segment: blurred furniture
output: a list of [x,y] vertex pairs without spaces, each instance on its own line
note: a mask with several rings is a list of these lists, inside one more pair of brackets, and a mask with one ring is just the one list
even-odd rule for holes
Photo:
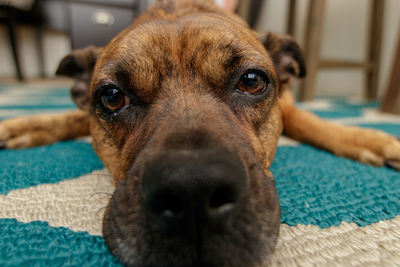
[[261,13],[263,4],[264,4],[264,0],[251,0],[250,3],[249,13],[248,18],[248,22],[250,26],[250,27],[254,29]]
[[90,45],[101,46],[105,45],[117,34],[132,23],[133,20],[147,7],[147,0],[44,0],[43,8],[46,19],[46,26],[52,29],[65,32],[69,34],[71,39],[71,45],[72,49],[82,48]]
[[261,13],[262,9],[263,6],[265,1],[263,0],[239,0],[239,5],[237,11],[239,14],[241,16],[246,20],[250,27],[254,29]]
[[395,54],[392,70],[390,75],[388,84],[383,96],[382,101],[381,111],[386,112],[400,114],[400,26],[399,28],[399,32]]
[[24,76],[21,69],[20,58],[18,51],[18,42],[16,34],[16,26],[20,24],[26,24],[35,27],[35,36],[41,76],[44,76],[43,43],[42,45],[43,22],[43,17],[40,11],[40,0],[10,1],[0,0],[0,23],[5,25],[7,27],[9,40],[12,50],[12,52],[18,80],[23,80]]
[[[310,0],[309,4],[304,41],[304,50],[307,67],[307,75],[301,85],[299,95],[300,100],[305,101],[312,100],[314,95],[316,76],[318,69],[323,68],[327,69],[340,68],[353,68],[362,69],[365,73],[365,98],[369,100],[373,100],[377,99],[379,71],[380,67],[381,47],[384,9],[384,4],[385,0],[370,0],[371,6],[371,10],[369,22],[369,33],[366,59],[362,62],[357,62],[345,60],[320,59],[320,48],[326,0]],[[294,29],[297,0],[289,0],[289,16],[287,24],[287,33],[294,35]]]
[[295,25],[297,16],[296,12],[297,8],[297,0],[289,0],[289,7],[287,17],[288,18],[286,28],[286,33],[291,36],[295,36]]
[[131,24],[134,19],[144,8],[145,1],[135,0],[70,0],[70,34],[73,49],[80,48],[90,45],[103,46],[107,44],[115,35]]

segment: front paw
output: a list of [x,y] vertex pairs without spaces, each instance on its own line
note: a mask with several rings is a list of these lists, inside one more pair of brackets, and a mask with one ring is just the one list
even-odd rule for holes
[[335,152],[338,156],[344,156],[361,162],[367,164],[375,166],[387,166],[400,171],[400,140],[396,137],[378,130],[361,128],[359,127],[348,127]]
[[385,147],[385,151],[384,155],[385,159],[385,164],[386,166],[397,170],[400,171],[400,139],[396,139],[390,144]]
[[48,144],[52,142],[54,138],[48,131],[49,126],[51,126],[51,122],[48,118],[47,120],[45,115],[39,115],[41,116],[20,117],[22,118],[8,119],[0,122],[0,149],[16,149],[32,147]]

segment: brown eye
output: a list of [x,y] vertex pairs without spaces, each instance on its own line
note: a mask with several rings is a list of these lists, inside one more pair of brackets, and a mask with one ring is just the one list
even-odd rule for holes
[[121,91],[115,88],[107,88],[102,90],[101,95],[101,99],[103,106],[112,111],[115,111],[125,106],[127,98]]
[[268,81],[262,76],[259,73],[255,72],[249,72],[242,75],[237,85],[237,89],[243,92],[251,94],[259,94],[265,91],[265,90],[268,85]]

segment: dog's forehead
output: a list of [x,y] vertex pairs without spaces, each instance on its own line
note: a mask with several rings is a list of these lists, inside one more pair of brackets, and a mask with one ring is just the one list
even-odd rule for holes
[[151,92],[165,77],[191,74],[195,74],[207,79],[223,80],[230,69],[236,66],[261,68],[275,76],[273,64],[267,52],[251,30],[246,26],[228,18],[207,14],[197,14],[193,16],[186,16],[174,21],[156,20],[129,28],[116,37],[106,48],[96,67],[94,82],[112,79],[120,79],[129,80],[133,88],[140,88],[142,92]]

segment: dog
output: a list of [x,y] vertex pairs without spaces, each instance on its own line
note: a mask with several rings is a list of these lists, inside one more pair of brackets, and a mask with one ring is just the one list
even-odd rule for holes
[[220,9],[210,0],[161,0],[136,19],[134,23],[118,35],[104,48],[90,47],[72,52],[61,61],[56,74],[74,77],[76,81],[70,93],[80,110],[54,115],[41,115],[5,120],[0,123],[0,140],[3,148],[11,149],[37,146],[91,134],[94,149],[114,178],[116,189],[109,202],[103,221],[103,233],[108,248],[122,263],[132,266],[262,266],[268,263],[268,257],[273,251],[279,233],[280,207],[272,173],[268,170],[274,157],[279,137],[282,133],[296,140],[314,145],[340,156],[377,166],[391,165],[398,166],[400,162],[400,143],[395,137],[379,131],[354,127],[336,125],[322,120],[310,113],[296,108],[290,86],[292,79],[307,75],[301,49],[291,37],[269,32],[255,33],[238,17]]

